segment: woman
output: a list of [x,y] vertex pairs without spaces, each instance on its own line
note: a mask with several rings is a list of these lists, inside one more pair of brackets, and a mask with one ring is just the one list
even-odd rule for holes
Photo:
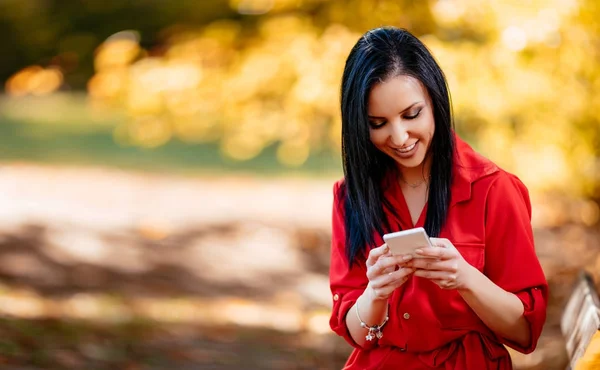
[[[547,283],[535,252],[530,218],[531,208],[527,189],[517,178],[477,153],[454,133],[449,95],[444,75],[426,47],[408,31],[392,28],[380,28],[368,32],[360,38],[347,59],[342,81],[342,138],[344,179],[334,185],[334,198],[330,279],[333,303],[330,327],[355,347],[344,369],[512,369],[511,359],[503,344],[526,354],[534,350],[545,320],[548,290]],[[392,256],[382,239],[384,233],[424,226],[434,246],[416,251],[423,257]]]

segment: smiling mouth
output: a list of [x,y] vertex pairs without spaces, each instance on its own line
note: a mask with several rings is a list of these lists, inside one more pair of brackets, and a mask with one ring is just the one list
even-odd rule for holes
[[411,145],[402,148],[394,149],[400,153],[407,153],[411,151],[415,147],[418,142],[418,140]]

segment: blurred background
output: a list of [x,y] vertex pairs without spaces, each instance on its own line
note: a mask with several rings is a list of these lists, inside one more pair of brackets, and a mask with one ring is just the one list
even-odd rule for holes
[[452,94],[457,132],[475,148],[522,179],[532,192],[533,220],[538,253],[552,288],[548,319],[538,350],[527,356],[511,352],[518,369],[565,369],[566,355],[558,324],[563,305],[579,268],[586,268],[598,278],[600,113],[600,3],[594,0],[495,1],[463,0],[214,0],[206,1],[6,0],[0,2],[0,80],[3,86],[0,104],[0,363],[3,368],[154,369],[340,369],[351,348],[329,332],[330,295],[327,278],[333,182],[341,177],[339,87],[345,57],[362,33],[381,24],[405,27],[422,39],[433,52],[447,76]]

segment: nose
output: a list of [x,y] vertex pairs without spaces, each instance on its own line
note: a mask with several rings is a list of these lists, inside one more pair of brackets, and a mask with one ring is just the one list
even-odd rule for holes
[[402,147],[406,143],[409,138],[409,135],[406,128],[399,119],[398,121],[392,122],[391,127],[390,139],[393,146],[398,147]]

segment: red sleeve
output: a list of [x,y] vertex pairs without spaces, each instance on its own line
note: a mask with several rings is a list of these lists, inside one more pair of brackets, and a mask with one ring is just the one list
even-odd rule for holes
[[334,184],[334,197],[332,221],[332,238],[330,268],[330,286],[332,294],[333,304],[332,312],[330,320],[330,327],[337,334],[341,336],[351,345],[356,348],[363,349],[372,348],[377,341],[367,342],[366,347],[362,347],[357,344],[350,335],[346,325],[346,316],[358,298],[364,291],[368,284],[368,280],[366,276],[366,266],[365,261],[361,259],[360,263],[354,263],[350,269],[345,252],[345,230],[343,205],[340,201],[341,197],[340,190],[341,181]]
[[531,353],[535,348],[545,322],[548,296],[548,287],[546,279],[536,254],[531,223],[531,205],[528,191],[524,184],[515,176],[502,172],[498,179],[494,182],[489,190],[486,209],[486,251],[485,274],[496,284],[505,290],[514,293],[524,304],[524,316],[530,326],[531,338],[529,346],[523,347],[504,338],[498,338],[501,342],[522,353]]

